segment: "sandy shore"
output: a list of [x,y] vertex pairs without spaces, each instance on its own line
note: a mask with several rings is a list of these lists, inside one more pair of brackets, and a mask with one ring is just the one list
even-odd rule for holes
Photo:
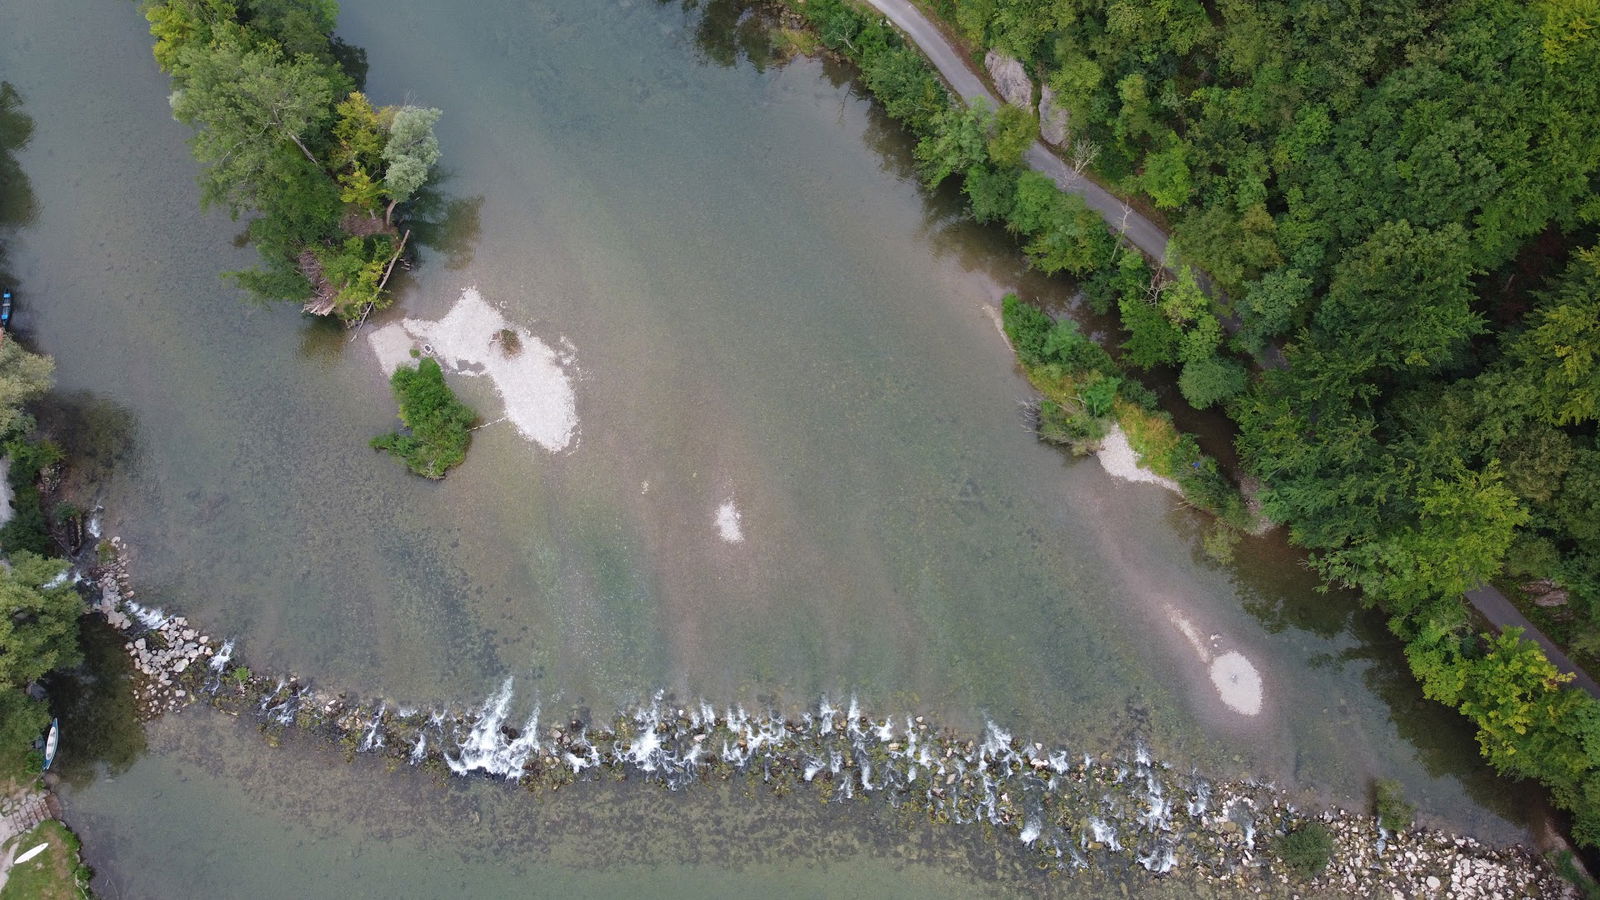
[[1096,455],[1105,471],[1112,476],[1130,481],[1156,484],[1173,492],[1181,492],[1180,486],[1173,480],[1156,474],[1141,466],[1137,453],[1133,450],[1120,426],[1114,425],[1105,437]]
[[489,377],[504,405],[503,417],[526,439],[553,453],[568,449],[576,438],[578,427],[575,396],[568,370],[574,365],[569,353],[558,352],[525,329],[515,327],[484,299],[476,287],[468,287],[446,315],[438,320],[408,318],[374,330],[367,339],[386,375],[412,360],[413,351],[436,358],[444,368],[458,374]]

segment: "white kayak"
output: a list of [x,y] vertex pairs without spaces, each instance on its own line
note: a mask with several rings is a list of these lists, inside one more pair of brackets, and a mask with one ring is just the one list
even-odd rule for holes
[[59,729],[58,720],[53,719],[44,749],[44,761],[43,768],[48,770],[52,764],[57,751],[59,740]]

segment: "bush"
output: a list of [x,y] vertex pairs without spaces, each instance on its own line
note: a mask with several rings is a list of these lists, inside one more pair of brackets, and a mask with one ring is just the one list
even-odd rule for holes
[[1106,428],[1104,420],[1089,414],[1086,410],[1070,410],[1051,400],[1046,399],[1040,402],[1038,434],[1040,438],[1049,442],[1069,446],[1076,455],[1087,453],[1095,443],[1105,436]]
[[63,455],[61,449],[51,441],[16,438],[4,444],[5,455],[11,460],[8,480],[12,493],[13,518],[0,528],[0,550],[8,554],[23,550],[45,556],[56,553],[55,541],[51,534],[38,482],[43,470],[61,461]]
[[1002,318],[1003,328],[1023,366],[1038,366],[1047,360],[1046,343],[1054,325],[1050,316],[1032,305],[1023,302],[1014,294],[1007,294],[1002,301]]
[[471,428],[477,417],[475,411],[458,400],[446,384],[438,361],[423,358],[416,368],[401,366],[390,379],[399,403],[399,418],[410,430],[410,435],[397,432],[374,438],[371,447],[400,457],[414,473],[433,479],[442,479],[449,469],[463,462],[471,439]]
[[1400,783],[1392,779],[1380,779],[1374,785],[1374,808],[1381,827],[1392,832],[1399,832],[1408,828],[1413,824],[1416,810],[1414,806],[1405,800]]
[[1291,871],[1304,878],[1312,878],[1320,874],[1330,862],[1334,848],[1331,834],[1321,822],[1306,822],[1280,838],[1277,845],[1278,854],[1284,863]]
[[1111,413],[1121,379],[1107,376],[1098,379],[1080,391],[1079,396],[1088,415],[1098,418],[1107,416]]

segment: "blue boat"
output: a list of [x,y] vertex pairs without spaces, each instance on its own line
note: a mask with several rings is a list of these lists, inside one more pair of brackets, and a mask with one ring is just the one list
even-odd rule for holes
[[9,329],[13,310],[13,293],[9,290],[4,290],[0,295],[0,329]]
[[58,719],[53,718],[45,744],[43,769],[48,770],[51,766],[56,754],[59,742],[59,726]]

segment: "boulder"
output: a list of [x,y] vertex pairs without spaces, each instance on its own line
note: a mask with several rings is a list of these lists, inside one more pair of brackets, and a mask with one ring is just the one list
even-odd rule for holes
[[985,64],[1003,100],[1009,104],[1028,109],[1033,107],[1033,86],[1021,62],[991,49],[985,56]]
[[1057,103],[1055,95],[1050,85],[1041,85],[1038,112],[1041,139],[1055,147],[1065,147],[1068,142],[1069,112]]

